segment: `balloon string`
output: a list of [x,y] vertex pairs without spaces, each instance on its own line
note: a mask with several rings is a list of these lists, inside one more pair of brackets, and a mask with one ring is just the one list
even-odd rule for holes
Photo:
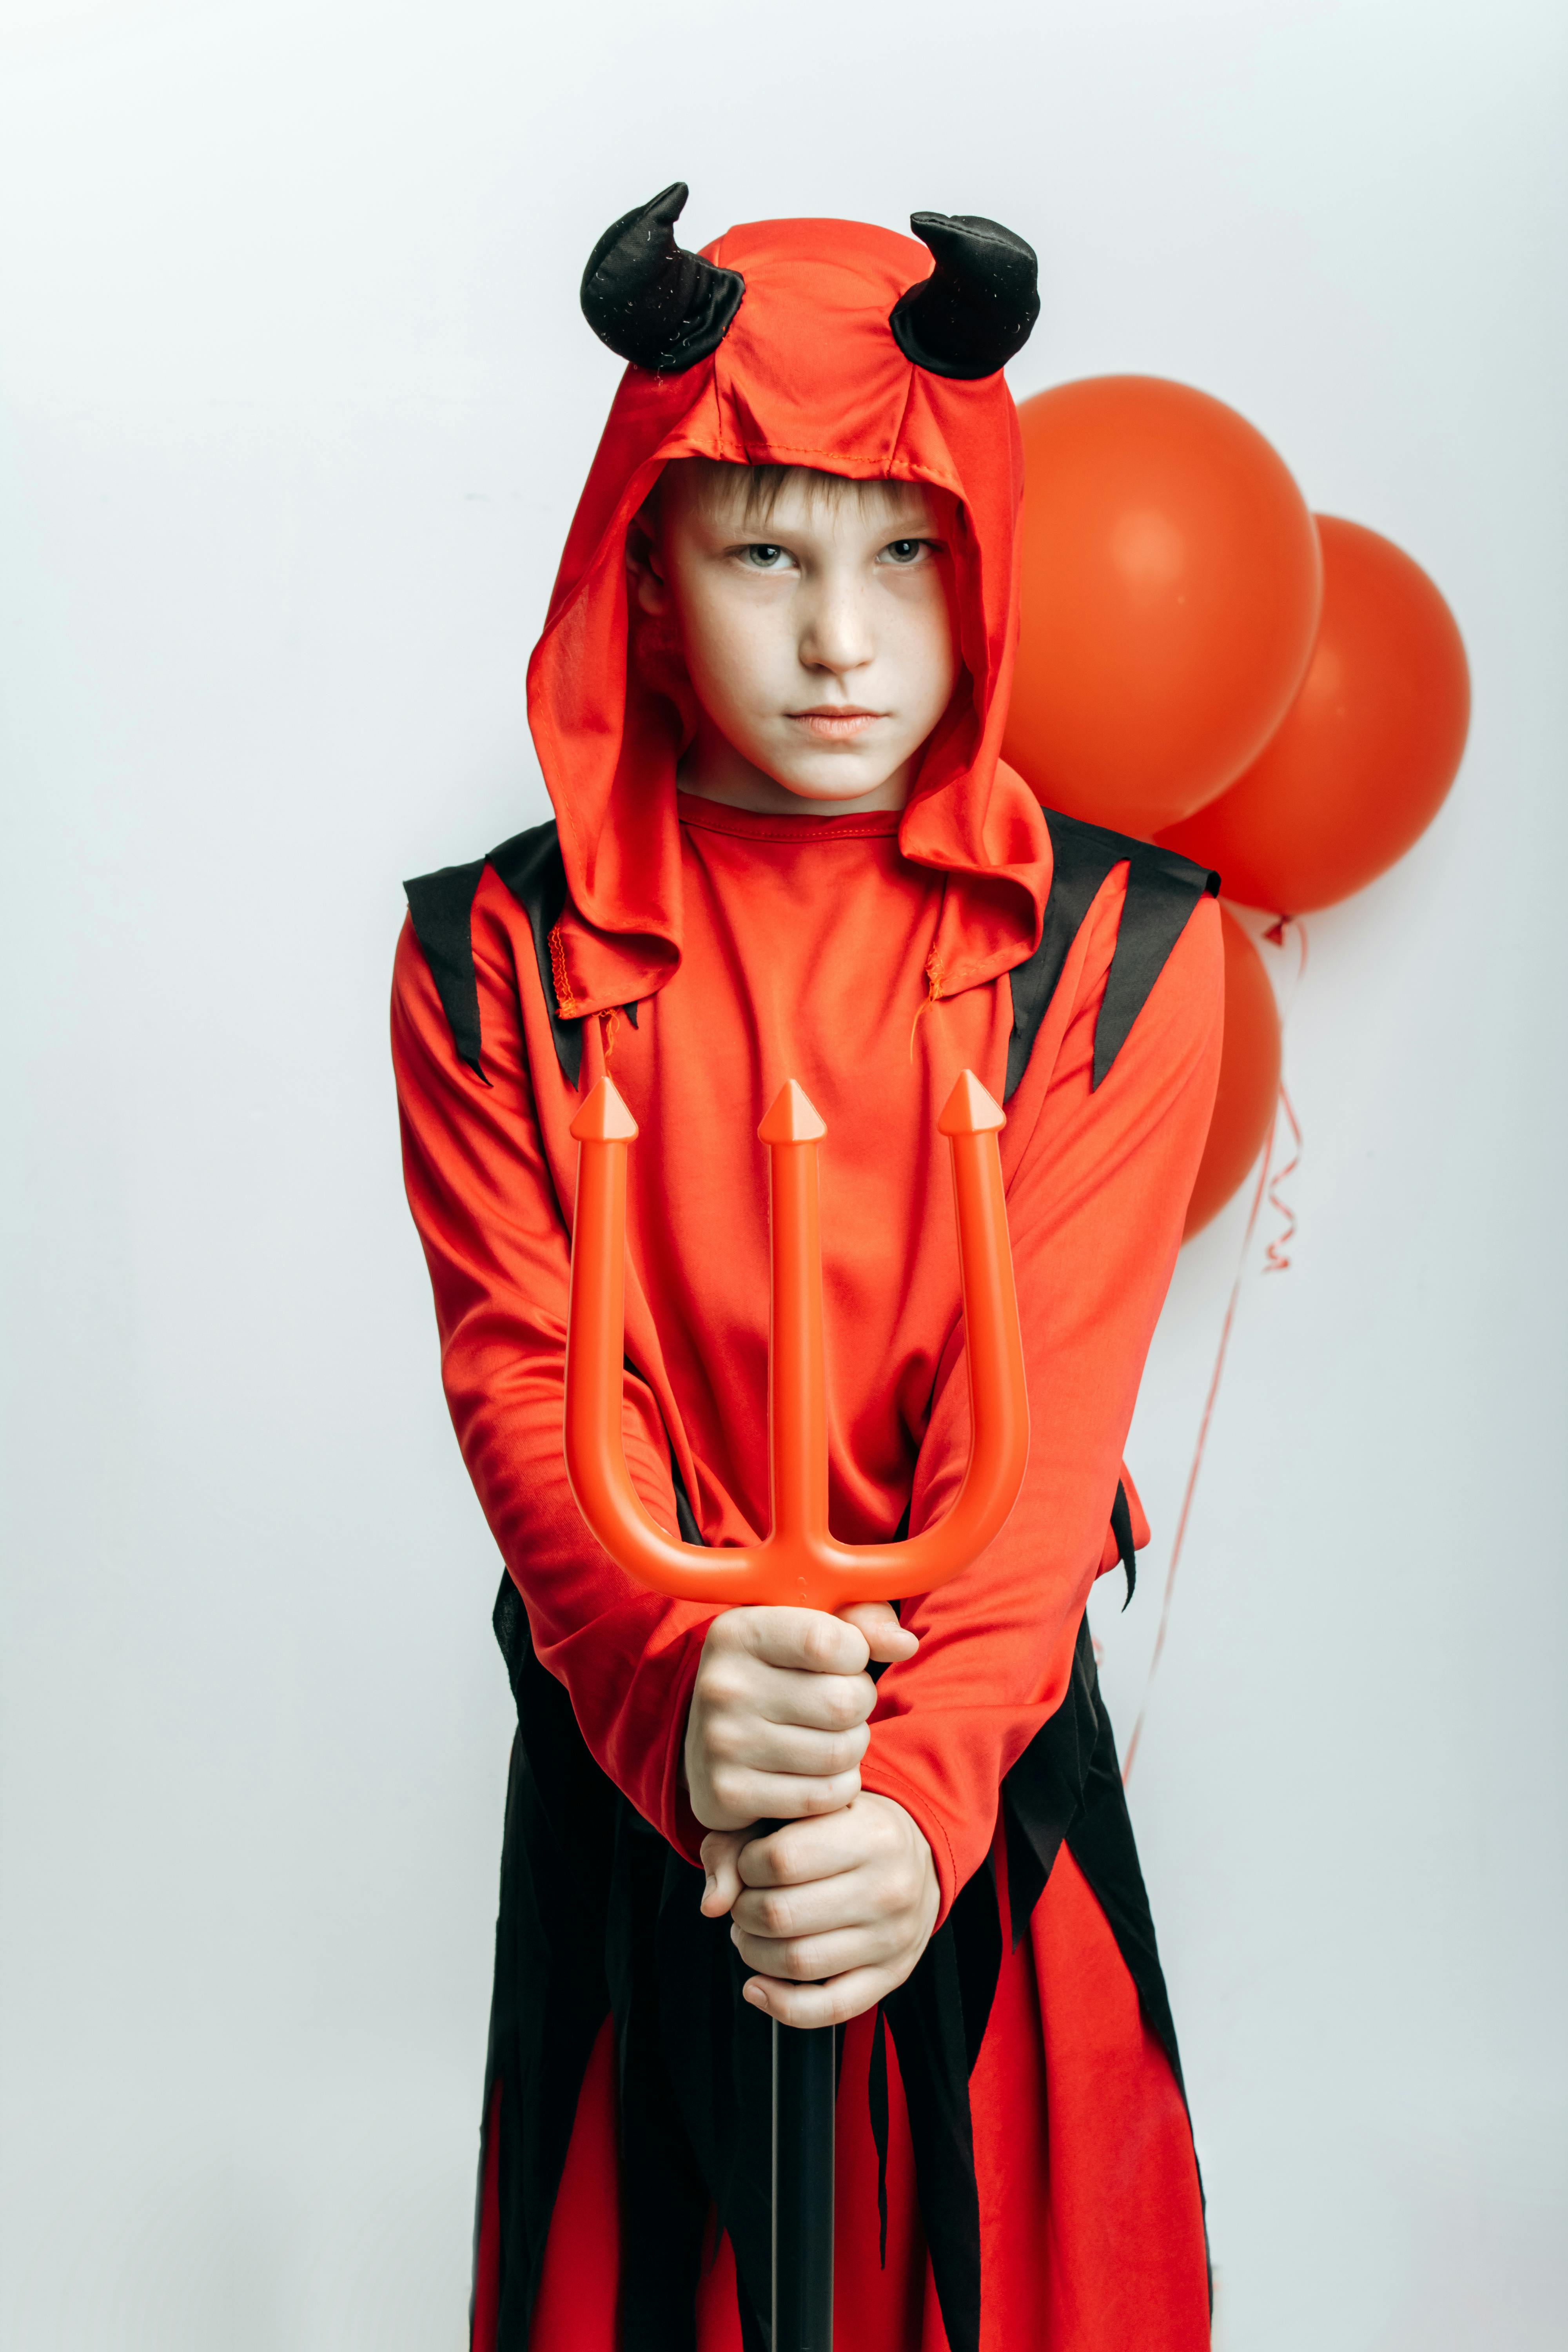
[[1130,1781],[1142,1732],[1153,1685],[1165,1643],[1178,1569],[1250,1249],[1269,1175],[1278,1111],[1267,1137],[1192,1460],[1167,1569],[1157,1632],[1142,1698],[1122,1769],[1123,1786]]
[[[1302,1131],[1282,1076],[1238,1258],[1167,1569],[1157,1634],[1122,1771],[1123,1785],[1129,1781],[1145,1722],[1152,1687],[1165,1643],[1176,1577],[1251,1245],[1265,1196],[1284,1227],[1266,1246],[1264,1271],[1284,1271],[1291,1265],[1288,1248],[1298,1229],[1298,1220],[1279,1189],[1299,1167],[1302,1153]],[[1261,936],[1271,945],[1283,949],[1289,933],[1295,933],[1298,954],[1297,969],[1280,1015],[1284,1028],[1306,970],[1310,945],[1306,925],[1300,919],[1282,916]],[[1282,1167],[1271,1170],[1280,1110],[1290,1130],[1292,1156]]]
[[[1290,1130],[1293,1148],[1291,1159],[1270,1177],[1268,1192],[1269,1205],[1281,1223],[1281,1230],[1266,1245],[1264,1271],[1286,1271],[1291,1263],[1289,1247],[1298,1229],[1298,1218],[1280,1189],[1298,1169],[1302,1153],[1302,1132],[1282,1078],[1279,1099]],[[1307,971],[1310,945],[1307,925],[1300,918],[1282,917],[1263,937],[1270,943],[1282,948],[1288,935],[1294,935],[1298,965],[1280,1009],[1281,1028],[1285,1027]]]
[[1282,1230],[1266,1245],[1264,1272],[1287,1270],[1291,1262],[1288,1248],[1299,1226],[1294,1211],[1281,1194],[1279,1187],[1298,1170],[1301,1157],[1302,1133],[1285,1085],[1281,1079],[1279,1101],[1291,1131],[1292,1156],[1269,1181],[1268,1191],[1269,1204],[1282,1221]]

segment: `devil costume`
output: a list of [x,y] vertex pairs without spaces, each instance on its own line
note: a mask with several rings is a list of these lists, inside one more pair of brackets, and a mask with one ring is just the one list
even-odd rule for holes
[[[607,1066],[640,1128],[629,1168],[624,1430],[629,1471],[654,1517],[710,1546],[754,1542],[767,1523],[768,1192],[757,1124],[784,1077],[798,1077],[820,1111],[832,1528],[847,1541],[879,1541],[941,1517],[963,1475],[968,1413],[958,1264],[938,1109],[966,1065],[1008,1108],[1001,1145],[1030,1394],[1030,1461],[1010,1522],[975,1565],[902,1612],[921,1647],[881,1675],[861,1783],[904,1806],[930,1843],[942,1894],[937,1932],[908,1982],[840,2037],[836,2288],[838,2341],[858,2352],[1195,2352],[1209,2340],[1202,2200],[1169,2006],[1083,1618],[1091,1581],[1147,1537],[1120,1454],[1205,1138],[1218,1066],[1222,962],[1210,877],[1175,855],[1044,812],[999,754],[1016,637],[1020,440],[1002,369],[1038,310],[1030,248],[990,222],[917,215],[919,244],[857,224],[794,221],[735,229],[699,257],[675,245],[679,187],[608,231],[584,279],[588,320],[629,362],[579,506],[530,676],[530,719],[557,820],[410,886],[393,1007],[408,1195],[430,1265],[454,1426],[506,1566],[495,1619],[520,1712],[507,1802],[471,2332],[476,2352],[758,2352],[768,2310],[767,2021],[744,2003],[728,1921],[701,1918],[700,1836],[679,1774],[689,1696],[712,1610],[648,1593],[610,1563],[576,1513],[562,1460],[563,1380],[577,1108]],[[628,611],[625,537],[666,463],[687,456],[920,481],[935,496],[950,551],[960,680],[902,812],[763,817],[680,793],[675,771],[694,712],[674,625]]]

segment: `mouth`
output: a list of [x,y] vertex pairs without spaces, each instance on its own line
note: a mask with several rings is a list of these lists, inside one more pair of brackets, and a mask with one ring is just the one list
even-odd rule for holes
[[858,707],[824,705],[785,714],[791,721],[814,739],[823,742],[840,742],[855,740],[888,714]]

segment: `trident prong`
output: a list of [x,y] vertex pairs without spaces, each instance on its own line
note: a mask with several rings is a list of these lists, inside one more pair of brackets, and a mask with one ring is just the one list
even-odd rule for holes
[[1005,1116],[971,1071],[963,1072],[937,1122],[951,1145],[966,1338],[971,1437],[966,1473],[952,1507],[937,1525],[901,1543],[842,1544],[830,1534],[817,1149],[826,1128],[800,1085],[787,1079],[757,1131],[770,1150],[772,1312],[769,1386],[772,1529],[761,1545],[714,1549],[685,1544],[658,1527],[637,1494],[626,1469],[622,1431],[626,1152],[637,1126],[607,1075],[595,1085],[570,1128],[580,1147],[565,1368],[564,1452],[570,1485],[584,1520],[614,1560],[645,1585],[672,1597],[728,1604],[784,1602],[835,1611],[858,1601],[910,1597],[931,1590],[974,1560],[1004,1526],[1021,1486],[1029,1443],[1026,1388],[996,1135]]

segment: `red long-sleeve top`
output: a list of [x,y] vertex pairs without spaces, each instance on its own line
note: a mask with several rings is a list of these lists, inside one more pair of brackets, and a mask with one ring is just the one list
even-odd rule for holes
[[[833,1530],[850,1541],[889,1538],[908,1502],[916,1532],[947,1508],[963,1475],[968,1410],[951,1181],[936,1114],[965,1065],[1001,1099],[1013,1007],[1005,974],[933,997],[930,980],[943,916],[944,875],[901,854],[899,814],[766,819],[682,794],[678,798],[679,966],[637,1010],[585,1018],[580,1092],[559,1068],[528,917],[488,866],[472,909],[485,1076],[461,1062],[421,949],[405,928],[395,965],[394,1044],[408,1192],[433,1281],[446,1389],[460,1446],[547,1667],[565,1684],[592,1753],[645,1817],[694,1860],[701,1834],[681,1791],[679,1761],[691,1687],[712,1610],[649,1594],[615,1567],[582,1522],[567,1485],[562,1448],[563,1356],[576,1153],[568,1123],[606,1061],[640,1128],[630,1156],[625,1432],[629,1472],[656,1519],[674,1528],[671,1451],[709,1544],[754,1541],[766,1524],[767,1173],[757,1125],[784,1077],[799,1078],[827,1124],[821,1152]],[[1001,1779],[1063,1696],[1078,1621],[1102,1556],[1122,1445],[1206,1130],[1220,1054],[1221,953],[1216,908],[1200,901],[1100,1087],[1091,1088],[1094,1025],[1117,936],[1127,869],[1113,867],[1077,936],[1000,1138],[1031,1402],[1031,1443],[1024,1489],[1005,1529],[970,1570],[903,1611],[921,1646],[880,1679],[861,1782],[905,1806],[931,1843],[945,1910],[991,1844]],[[557,1003],[572,1002],[558,935]]]

